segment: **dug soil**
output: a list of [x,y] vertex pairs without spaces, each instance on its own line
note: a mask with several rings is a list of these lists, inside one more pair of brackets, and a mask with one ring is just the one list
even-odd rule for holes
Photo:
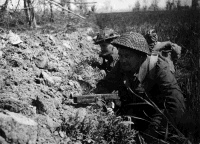
[[57,132],[56,128],[65,120],[78,113],[78,116],[82,117],[86,114],[87,108],[75,108],[73,104],[72,106],[73,100],[70,99],[70,95],[79,95],[88,93],[96,85],[97,81],[103,77],[99,69],[91,66],[93,62],[102,62],[98,55],[100,50],[99,46],[93,44],[91,33],[94,33],[93,29],[87,27],[85,28],[79,28],[72,32],[59,32],[51,34],[46,34],[41,31],[29,31],[23,32],[1,31],[0,38],[0,143],[6,144],[9,143],[18,143],[23,144],[28,143],[32,144],[49,143],[55,144],[60,143],[65,143],[70,140],[64,140],[65,134]]

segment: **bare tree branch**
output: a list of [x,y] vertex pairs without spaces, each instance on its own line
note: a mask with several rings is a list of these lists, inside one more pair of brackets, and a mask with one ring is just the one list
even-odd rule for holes
[[0,5],[1,9],[0,10],[3,11],[5,11],[7,7],[9,0],[6,0],[4,4],[1,6]]
[[[30,6],[32,7],[20,8],[15,9],[17,8],[10,9],[12,8],[10,8],[7,10],[21,10],[33,8],[36,8],[38,6],[33,7],[35,6]],[[13,11],[13,12],[14,12],[15,11]]]
[[98,2],[65,2],[67,3],[80,4],[94,4]]
[[77,16],[83,19],[87,19],[86,18],[78,14],[74,13],[74,12],[67,9],[63,7],[59,4],[51,0],[52,1],[48,0],[47,0],[48,2],[53,4],[71,13],[72,14]]
[[15,12],[16,12],[18,7],[20,3],[20,0],[18,0],[18,3],[14,11]]

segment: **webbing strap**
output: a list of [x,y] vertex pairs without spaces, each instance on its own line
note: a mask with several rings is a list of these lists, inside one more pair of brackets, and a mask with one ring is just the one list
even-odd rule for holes
[[155,67],[158,60],[158,54],[154,53],[153,54],[152,53],[150,57],[149,68],[149,77],[152,79],[154,79],[155,71]]

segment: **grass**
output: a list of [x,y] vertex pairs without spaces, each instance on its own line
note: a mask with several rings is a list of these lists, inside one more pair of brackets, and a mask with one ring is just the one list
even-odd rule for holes
[[123,123],[123,118],[119,117],[117,117],[114,115],[109,115],[106,113],[104,113],[98,109],[92,109],[94,108],[90,109],[90,113],[85,116],[80,121],[80,115],[79,117],[78,113],[74,116],[70,116],[68,120],[63,120],[63,122],[60,127],[56,128],[58,132],[63,132],[65,133],[67,137],[71,137],[69,141],[73,143],[78,142],[85,143],[90,144],[88,143],[108,144],[127,144],[129,143],[134,144],[135,142],[136,131],[132,129],[130,129],[127,125]]

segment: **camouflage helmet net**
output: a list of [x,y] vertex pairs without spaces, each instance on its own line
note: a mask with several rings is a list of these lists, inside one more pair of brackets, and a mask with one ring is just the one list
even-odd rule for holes
[[131,49],[135,50],[148,54],[150,53],[148,45],[146,40],[141,34],[134,32],[128,32],[121,35],[121,36],[113,41],[112,44],[116,46],[121,46]]

